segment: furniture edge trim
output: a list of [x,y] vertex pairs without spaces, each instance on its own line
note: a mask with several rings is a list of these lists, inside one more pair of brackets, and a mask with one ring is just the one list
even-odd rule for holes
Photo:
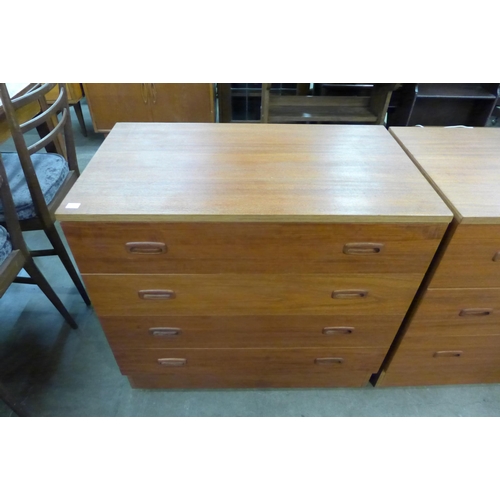
[[200,222],[217,222],[294,223],[397,223],[450,223],[453,219],[453,215],[407,215],[403,216],[381,215],[247,215],[209,214],[205,215],[133,214],[74,214],[56,211],[56,220],[63,222],[187,222],[193,223]]

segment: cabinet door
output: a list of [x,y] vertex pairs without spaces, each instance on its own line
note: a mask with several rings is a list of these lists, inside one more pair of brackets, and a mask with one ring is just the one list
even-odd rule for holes
[[152,121],[157,122],[214,122],[214,103],[213,84],[207,83],[192,83],[160,84],[156,83],[151,85],[152,117]]
[[152,121],[151,110],[151,104],[150,85],[137,83],[129,84],[116,84],[86,83],[84,86],[86,96],[95,131],[98,132],[109,132],[117,122],[148,122]]

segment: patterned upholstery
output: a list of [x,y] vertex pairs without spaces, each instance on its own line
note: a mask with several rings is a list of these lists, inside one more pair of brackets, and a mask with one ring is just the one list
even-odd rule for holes
[[[50,153],[38,153],[31,156],[34,168],[37,175],[44,198],[47,204],[52,200],[68,174],[69,170],[66,160],[61,155]],[[17,153],[1,153],[2,157],[17,213],[20,220],[26,220],[35,217],[36,213],[34,207],[28,187]],[[5,220],[3,206],[0,201],[0,221]]]
[[8,233],[6,229],[4,227],[0,226],[0,266],[12,251],[12,248]]

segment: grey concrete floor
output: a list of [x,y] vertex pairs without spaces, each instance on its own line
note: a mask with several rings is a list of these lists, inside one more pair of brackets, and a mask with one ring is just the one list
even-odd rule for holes
[[[72,330],[38,288],[30,285],[13,284],[0,301],[0,380],[32,416],[40,416],[296,416],[500,416],[500,385],[389,388],[280,390],[276,389],[254,390],[145,390],[131,389],[127,378],[121,375],[93,309],[86,307],[57,257],[37,258],[38,264],[79,325],[78,330]],[[83,105],[89,136],[85,139],[73,114],[73,122],[79,162],[82,171],[102,143],[103,135],[94,133],[87,106]],[[47,244],[43,233],[36,232],[26,235],[30,248],[41,248]],[[0,416],[14,416],[10,409],[0,402]],[[2,144],[2,151],[14,150],[11,142]]]

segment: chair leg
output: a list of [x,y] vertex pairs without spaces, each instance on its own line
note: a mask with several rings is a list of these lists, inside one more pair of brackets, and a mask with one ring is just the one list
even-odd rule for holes
[[[36,127],[39,136],[42,140],[50,131],[50,130],[45,122]],[[45,146],[45,150],[49,153],[58,153],[57,149],[54,143],[55,142],[50,142]]]
[[79,276],[76,270],[56,228],[53,224],[50,228],[45,229],[45,232],[48,238],[67,271],[86,304],[91,306],[91,301]]
[[21,417],[28,417],[29,415],[23,408],[21,405],[12,399],[10,395],[2,384],[0,384],[0,399],[17,415]]
[[83,136],[86,137],[88,136],[86,126],[83,115],[80,101],[72,105],[75,111]]
[[53,304],[59,312],[73,329],[77,329],[78,327],[76,323],[50,285],[32,258],[27,260],[24,268],[36,284]]

